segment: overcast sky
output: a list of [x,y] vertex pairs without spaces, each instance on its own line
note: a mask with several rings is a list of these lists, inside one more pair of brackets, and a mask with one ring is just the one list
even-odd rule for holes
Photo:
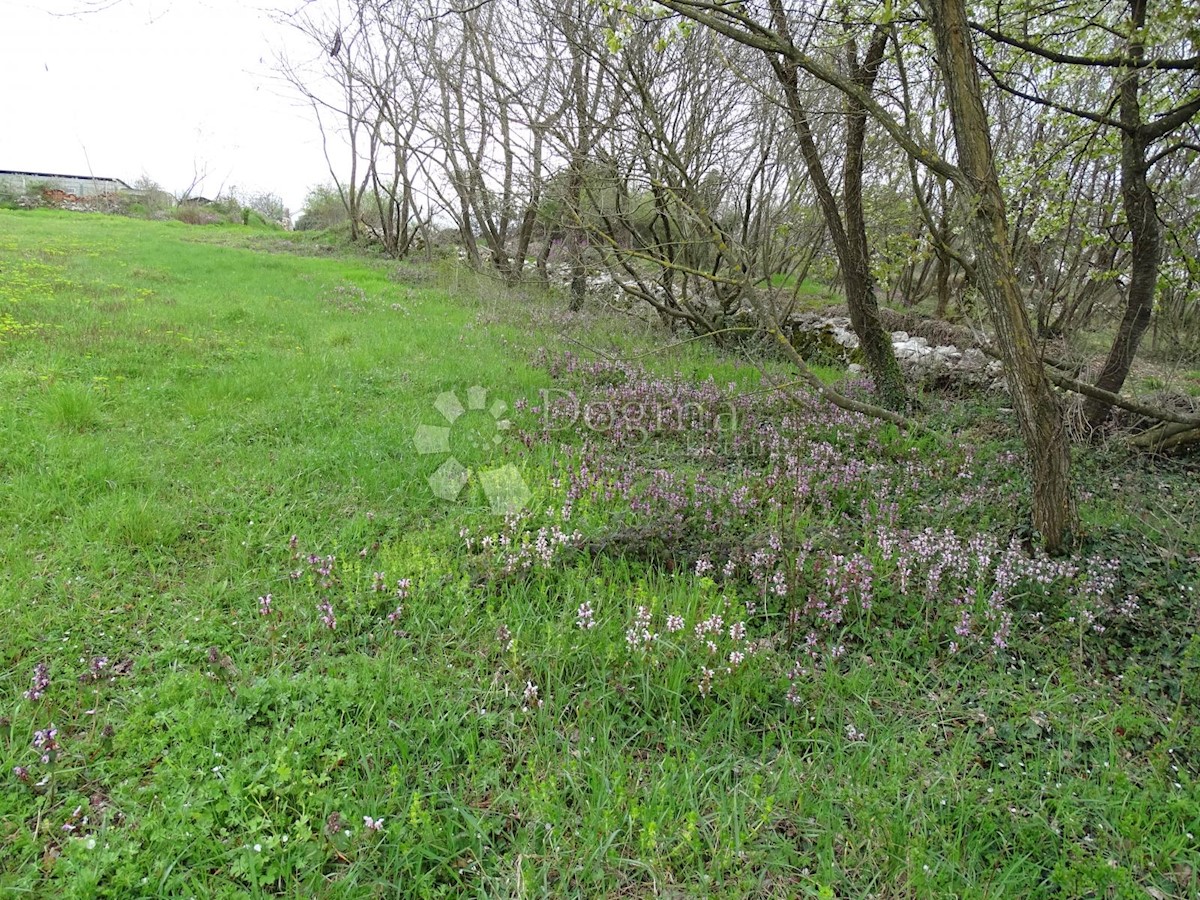
[[[250,192],[269,191],[280,196],[296,216],[309,186],[330,181],[313,115],[273,73],[273,57],[291,38],[290,29],[272,22],[265,10],[285,0],[0,0],[0,32],[4,38],[0,59],[0,169],[114,177],[130,183],[145,174],[176,195],[190,186],[195,173],[207,173],[194,193],[212,197],[233,187]],[[313,52],[293,45],[293,56]]]

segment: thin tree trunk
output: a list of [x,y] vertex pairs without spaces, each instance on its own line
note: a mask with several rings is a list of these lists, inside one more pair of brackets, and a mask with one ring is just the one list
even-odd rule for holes
[[[586,271],[583,258],[583,250],[585,235],[584,230],[571,223],[567,229],[565,244],[570,258],[570,281],[569,310],[575,312],[582,310],[586,295]],[[568,194],[568,201],[571,205],[573,217],[576,221],[580,221],[582,216],[581,206],[583,191],[582,155],[572,161],[569,177]],[[576,154],[580,152],[577,147]]]
[[544,286],[549,287],[550,283],[550,278],[548,268],[548,259],[550,254],[553,235],[551,231],[547,229],[544,234],[543,244],[539,251],[536,262],[536,267],[538,274],[540,280]]
[[954,135],[971,213],[968,227],[976,252],[977,285],[988,304],[1022,436],[1029,453],[1032,478],[1032,520],[1048,552],[1057,553],[1069,550],[1077,516],[1070,478],[1071,453],[1060,403],[1045,375],[1026,308],[1018,286],[1013,265],[1004,202],[994,164],[989,129],[963,0],[925,0],[935,38],[939,64],[943,73]]
[[[791,118],[805,164],[812,182],[837,255],[852,326],[859,339],[867,369],[874,381],[883,405],[891,409],[902,410],[908,405],[908,397],[889,334],[881,326],[874,280],[870,268],[862,201],[863,144],[865,139],[866,109],[861,103],[848,97],[842,205],[845,211],[845,219],[830,185],[813,136],[807,114],[801,103],[797,65],[789,59],[774,61],[775,71],[785,92]],[[874,34],[864,62],[858,65],[853,42],[848,49],[854,83],[869,91],[877,75],[887,37],[886,31],[880,27]],[[772,0],[771,8],[775,27],[790,41],[787,19],[780,0]]]
[[[1124,315],[1095,386],[1111,393],[1119,393],[1129,373],[1141,339],[1150,323],[1162,254],[1162,239],[1155,198],[1147,179],[1147,139],[1141,129],[1140,84],[1139,70],[1131,67],[1125,74],[1119,89],[1120,120],[1125,127],[1121,132],[1121,182],[1122,198],[1131,236],[1131,277]],[[1144,44],[1141,37],[1146,17],[1146,0],[1134,0],[1132,5],[1129,56],[1138,61],[1144,56]],[[1100,400],[1089,398],[1083,409],[1090,428],[1098,429],[1110,416],[1111,406]]]
[[[848,252],[843,260],[850,317],[884,405],[893,409],[903,409],[909,404],[903,377],[894,353],[890,333],[884,330],[880,320],[875,278],[870,268],[862,189],[867,111],[855,98],[846,96],[847,114],[845,148],[846,154],[843,166],[843,202],[845,221],[845,235]],[[869,92],[872,88],[881,64],[888,37],[887,29],[880,25],[875,31],[862,63],[857,62],[857,49],[853,39],[848,39],[847,64],[856,83]]]
[[950,301],[950,261],[948,255],[940,247],[934,250],[937,257],[935,277],[937,302],[934,317],[940,320],[946,320]]

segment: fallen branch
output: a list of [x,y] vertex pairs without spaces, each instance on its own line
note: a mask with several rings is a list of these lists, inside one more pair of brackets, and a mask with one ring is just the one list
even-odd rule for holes
[[[1189,416],[1145,404],[1099,388],[1066,375],[1060,370],[1048,364],[1046,370],[1047,377],[1060,388],[1105,402],[1112,406],[1165,423],[1172,423],[1190,428],[1200,428],[1200,416]],[[992,358],[1000,359],[998,352],[987,343],[979,343],[980,349]]]
[[1165,423],[1172,423],[1188,427],[1200,427],[1200,417],[1190,417],[1129,399],[1066,376],[1052,369],[1047,369],[1047,375],[1055,384],[1067,390],[1097,399],[1130,412]]
[[1185,424],[1164,422],[1130,439],[1129,443],[1136,447],[1157,452],[1166,452],[1194,443],[1200,443],[1200,425],[1190,426]]

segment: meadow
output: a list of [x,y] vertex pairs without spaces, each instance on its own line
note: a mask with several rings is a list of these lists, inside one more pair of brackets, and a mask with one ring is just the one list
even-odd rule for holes
[[827,406],[793,383],[784,363],[713,351],[602,311],[567,314],[565,298],[537,287],[504,288],[449,261],[401,264],[337,253],[314,236],[45,211],[0,211],[0,840],[0,895],[18,897],[1193,897],[1200,894],[1200,635],[1200,516],[1195,463],[1134,455],[1117,444],[1078,453],[1083,530],[1075,556],[1049,560],[1032,551],[1020,443],[1003,395],[930,392],[922,398],[933,432],[904,432]]

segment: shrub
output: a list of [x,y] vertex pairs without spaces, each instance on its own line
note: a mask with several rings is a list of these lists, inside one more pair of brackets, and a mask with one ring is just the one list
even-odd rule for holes
[[171,213],[174,218],[186,224],[196,225],[215,224],[221,221],[221,217],[209,208],[193,202],[184,202],[177,206]]
[[[242,197],[242,204],[244,208],[257,216],[263,224],[272,225],[289,225],[291,220],[291,214],[282,200],[279,196],[269,192],[263,192]],[[245,224],[250,224],[249,219],[244,218]]]
[[133,189],[128,195],[127,214],[135,217],[162,218],[175,206],[175,198],[155,181],[144,174],[133,183]]
[[322,230],[331,228],[350,221],[338,190],[333,185],[319,185],[310,189],[306,197],[303,211],[295,224],[296,230]]

